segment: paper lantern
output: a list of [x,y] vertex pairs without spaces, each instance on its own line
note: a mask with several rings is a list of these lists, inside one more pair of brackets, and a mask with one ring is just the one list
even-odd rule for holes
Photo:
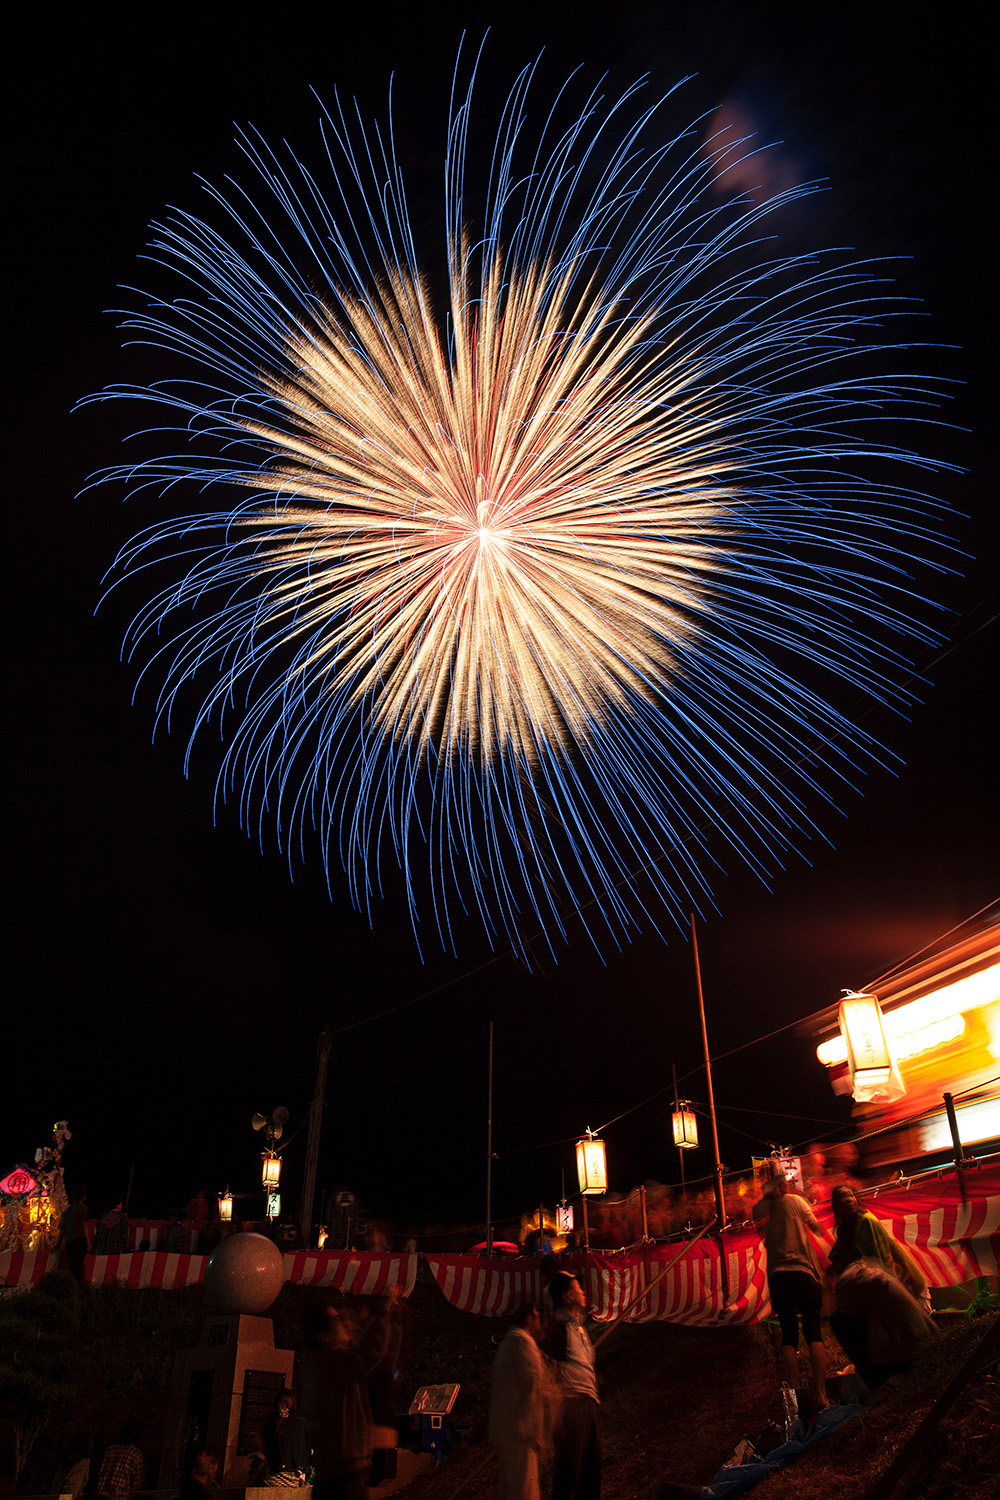
[[576,1157],[579,1186],[582,1194],[587,1195],[603,1193],[607,1188],[607,1178],[605,1145],[603,1141],[588,1134],[576,1142]]
[[892,1072],[893,1063],[885,1035],[881,1010],[875,994],[856,994],[845,997],[840,1003],[839,1012],[840,1029],[847,1046],[847,1058],[853,1084],[869,1085],[887,1082]]
[[672,1115],[673,1139],[674,1146],[679,1149],[695,1149],[698,1145],[698,1134],[696,1117],[687,1101],[679,1101]]
[[225,1193],[219,1196],[218,1202],[219,1216],[220,1221],[225,1222],[231,1222],[233,1211],[233,1200],[231,1192],[227,1189]]
[[262,1186],[267,1190],[276,1189],[280,1180],[281,1160],[274,1152],[262,1153]]

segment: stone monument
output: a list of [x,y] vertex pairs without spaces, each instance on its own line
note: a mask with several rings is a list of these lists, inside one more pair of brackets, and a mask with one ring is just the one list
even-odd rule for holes
[[177,1487],[186,1453],[195,1442],[208,1448],[218,1457],[220,1482],[227,1488],[246,1484],[247,1434],[261,1430],[272,1414],[280,1392],[292,1384],[294,1352],[274,1348],[272,1320],[261,1315],[275,1302],[285,1279],[282,1253],[269,1239],[254,1233],[236,1233],[223,1240],[212,1255],[205,1270],[204,1285],[211,1313],[204,1323],[198,1348],[181,1351],[175,1359],[167,1407],[159,1488]]

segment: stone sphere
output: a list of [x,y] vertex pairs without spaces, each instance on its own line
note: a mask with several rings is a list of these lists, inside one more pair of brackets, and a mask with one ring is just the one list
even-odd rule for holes
[[211,1309],[218,1313],[262,1314],[275,1301],[284,1283],[284,1266],[282,1254],[272,1241],[259,1234],[245,1232],[234,1234],[223,1239],[211,1255],[204,1274],[204,1288]]

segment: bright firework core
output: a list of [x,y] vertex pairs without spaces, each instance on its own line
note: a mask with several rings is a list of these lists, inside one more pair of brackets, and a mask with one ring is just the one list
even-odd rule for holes
[[708,891],[704,872],[725,846],[762,873],[812,830],[812,806],[878,751],[836,703],[903,702],[908,660],[927,634],[914,620],[908,557],[927,554],[930,500],[884,482],[885,459],[932,467],[879,436],[886,411],[927,400],[919,382],[872,373],[892,308],[871,268],[777,250],[780,209],[813,189],[724,201],[717,190],[726,168],[753,161],[753,143],[683,131],[650,148],[666,103],[636,112],[633,90],[609,105],[593,94],[575,119],[549,112],[541,140],[527,141],[528,68],[514,84],[481,179],[465,161],[473,91],[454,104],[447,143],[444,218],[449,287],[444,316],[431,304],[387,131],[367,135],[338,108],[322,115],[327,183],[248,133],[241,140],[260,192],[211,190],[206,219],[178,212],[156,228],[155,255],[179,280],[176,300],[155,299],[126,326],[192,362],[191,383],[110,392],[172,408],[198,448],[109,473],[135,487],[189,482],[226,496],[219,511],[162,521],[118,559],[127,573],[170,558],[175,576],[134,620],[128,639],[164,671],[158,716],[167,719],[189,680],[206,684],[194,731],[218,715],[227,743],[218,793],[236,793],[243,819],[305,857],[317,846],[334,887],[341,862],[355,903],[370,910],[392,863],[402,870],[416,928],[426,902],[446,943],[453,903],[478,909],[491,939],[505,931],[520,950],[541,930],[551,942],[576,910],[620,940],[644,920],[659,921],[636,877],[676,916]]

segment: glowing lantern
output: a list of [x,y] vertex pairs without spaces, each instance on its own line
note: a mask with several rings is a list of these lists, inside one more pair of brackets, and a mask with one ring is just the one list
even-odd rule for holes
[[280,1193],[276,1191],[268,1191],[267,1198],[266,1216],[270,1219],[274,1219],[280,1216],[280,1210],[281,1204]]
[[887,1082],[892,1073],[893,1063],[884,1032],[882,1015],[877,997],[872,994],[856,994],[844,997],[839,1008],[840,1029],[845,1040],[852,1084],[864,1086]]
[[319,1226],[317,1241],[317,1247],[321,1250],[325,1248],[328,1238],[328,1232],[326,1226]]
[[219,1196],[218,1205],[220,1222],[231,1222],[233,1211],[233,1200],[231,1192],[227,1189],[225,1193]]
[[267,1190],[272,1191],[277,1189],[280,1180],[281,1162],[280,1158],[273,1152],[262,1153],[262,1186]]
[[696,1117],[687,1101],[678,1101],[676,1107],[672,1113],[673,1141],[674,1146],[679,1149],[695,1149],[698,1145],[698,1137]]
[[587,1195],[602,1193],[607,1189],[606,1155],[604,1142],[594,1137],[588,1132],[587,1136],[576,1142],[576,1158],[579,1186],[582,1194]]
[[36,1180],[28,1171],[21,1167],[17,1167],[0,1182],[0,1191],[8,1195],[24,1195],[34,1192],[38,1185]]

